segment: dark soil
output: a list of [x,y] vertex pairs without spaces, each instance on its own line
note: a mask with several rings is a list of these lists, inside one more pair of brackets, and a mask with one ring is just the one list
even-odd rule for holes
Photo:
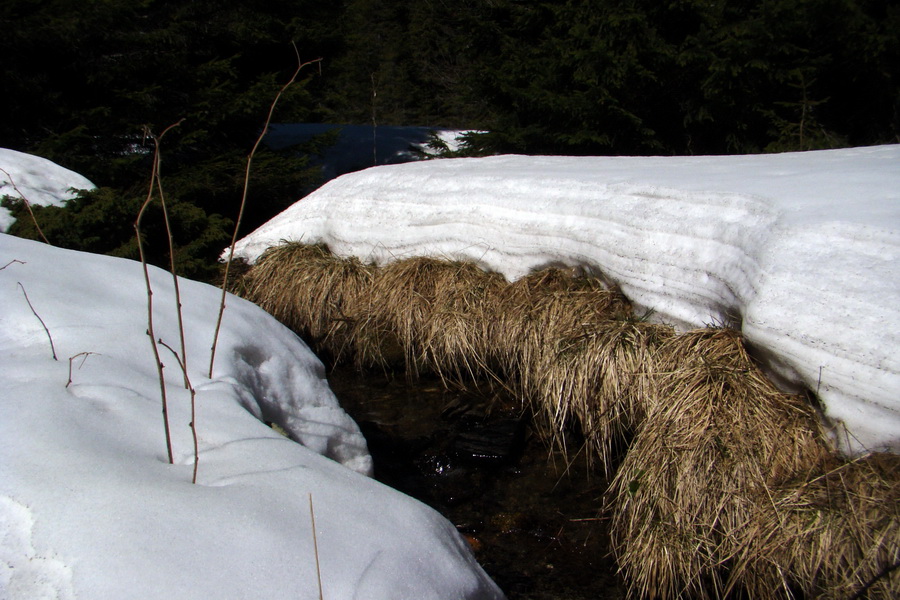
[[426,378],[410,383],[403,374],[392,377],[377,372],[361,375],[352,369],[339,367],[329,375],[330,385],[346,410],[360,425],[375,461],[375,478],[435,508],[450,520],[470,542],[481,565],[511,600],[625,599],[625,591],[609,552],[607,526],[600,509],[606,484],[601,474],[591,471],[578,451],[578,441],[569,440],[568,462],[560,450],[551,450],[534,432],[529,416],[514,400],[493,391],[448,391],[438,379]]

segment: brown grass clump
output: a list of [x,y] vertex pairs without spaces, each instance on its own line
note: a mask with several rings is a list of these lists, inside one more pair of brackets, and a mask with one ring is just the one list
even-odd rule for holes
[[360,338],[366,337],[370,324],[379,330],[384,329],[390,330],[405,353],[404,361],[408,372],[414,375],[422,368],[439,372],[442,376],[470,380],[478,368],[477,361],[484,355],[483,340],[483,327],[486,295],[504,283],[500,275],[486,273],[471,263],[451,262],[428,258],[415,258],[392,263],[379,270],[370,290],[375,312],[360,331]]
[[580,333],[556,339],[547,349],[541,377],[535,379],[535,401],[549,418],[550,435],[562,439],[558,433],[575,424],[582,433],[589,459],[598,459],[610,476],[617,465],[615,455],[623,449],[638,423],[642,421],[644,400],[652,390],[652,371],[647,368],[659,345],[674,335],[674,330],[666,326],[649,324],[629,319],[605,319],[590,324]]
[[613,515],[612,534],[616,556],[634,595],[651,598],[721,598],[742,587],[754,597],[770,597],[782,579],[773,577],[772,564],[757,559],[767,532],[760,530],[759,512],[777,518],[768,491],[788,479],[804,475],[819,466],[826,458],[814,411],[797,397],[781,394],[765,379],[748,357],[737,333],[726,330],[705,330],[676,336],[661,346],[656,358],[655,392],[647,398],[646,415],[609,490]]
[[360,308],[368,305],[369,292],[374,276],[374,268],[363,264],[356,259],[342,259],[332,256],[325,247],[293,243],[289,243],[269,249],[236,284],[244,297],[256,303],[283,323],[306,338],[317,349],[326,351],[338,358],[348,355],[355,344],[355,334]]
[[486,273],[473,264],[453,262],[453,270],[443,272],[436,286],[438,292],[432,307],[432,313],[424,332],[422,343],[423,350],[431,367],[446,379],[451,378],[461,385],[488,374],[494,375],[494,366],[487,363],[491,358],[489,327],[493,313],[492,299],[507,283],[499,273]]
[[629,421],[624,407],[641,385],[640,355],[648,349],[655,337],[649,332],[665,328],[634,322],[629,305],[619,291],[610,289],[598,280],[574,275],[570,270],[550,268],[527,276],[498,290],[488,303],[493,314],[487,322],[488,356],[500,374],[537,413],[544,438],[565,448],[563,432],[574,425],[583,432],[589,458],[599,457],[603,465],[611,465],[610,455],[615,442],[620,440]]
[[619,293],[608,289],[597,280],[584,277],[575,277],[569,270],[549,268],[531,274],[503,287],[490,300],[492,314],[488,326],[489,349],[498,365],[505,370],[504,375],[518,379],[525,390],[536,389],[535,381],[540,378],[544,367],[555,350],[557,340],[578,335],[593,328],[593,324],[613,318],[630,316],[630,307]]
[[900,599],[900,469],[900,456],[892,454],[871,454],[849,462],[829,461],[823,473],[806,481],[782,487],[773,499],[778,520],[765,522],[767,515],[759,515],[768,534],[766,561],[782,566],[793,584],[809,597],[832,599]]

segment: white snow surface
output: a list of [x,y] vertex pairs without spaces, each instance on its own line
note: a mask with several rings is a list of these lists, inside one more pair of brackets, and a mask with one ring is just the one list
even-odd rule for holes
[[[94,184],[85,177],[44,158],[0,147],[0,198],[7,196],[18,199],[24,197],[30,203],[36,205],[61,205],[75,196],[78,190],[90,190],[95,188]],[[15,220],[7,208],[0,206],[0,233],[6,232]]]
[[768,155],[701,157],[537,157],[514,156],[442,160],[378,167],[337,178],[298,202],[240,241],[235,254],[252,262],[269,247],[287,240],[326,244],[333,252],[381,264],[410,256],[431,256],[474,261],[513,280],[548,265],[576,266],[610,279],[641,310],[684,329],[719,323],[738,326],[773,375],[785,388],[814,390],[822,402],[839,447],[850,455],[867,450],[900,450],[900,210],[900,145]]
[[[161,410],[161,391],[148,330],[147,296],[141,264],[132,261],[68,251],[0,233],[0,587],[1,600],[261,598],[318,599],[316,543],[324,597],[336,600],[503,598],[452,525],[431,509],[369,478],[372,462],[358,427],[339,406],[326,381],[323,367],[302,341],[253,304],[229,295],[212,378],[207,376],[220,291],[204,284],[180,279],[187,345],[187,371],[196,394],[196,417],[175,354],[161,345],[175,462],[168,464]],[[170,274],[151,268],[155,336],[180,353],[173,281]],[[198,484],[191,484],[194,459],[190,424],[195,417],[199,438]],[[263,422],[272,420],[287,431],[296,442],[277,433]],[[315,538],[313,534],[310,501],[314,507]]]

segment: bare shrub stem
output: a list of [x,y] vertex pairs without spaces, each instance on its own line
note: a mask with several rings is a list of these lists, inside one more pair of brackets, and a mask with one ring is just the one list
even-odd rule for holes
[[2,168],[0,168],[0,172],[3,172],[9,179],[9,181],[13,188],[19,195],[22,199],[39,235],[44,242],[50,245],[50,243],[41,229],[37,221],[30,202],[17,186],[9,172]]
[[170,464],[174,464],[170,429],[168,415],[167,397],[164,373],[164,365],[160,357],[159,349],[157,345],[153,322],[152,286],[150,281],[149,268],[144,249],[141,228],[142,219],[153,199],[154,188],[157,186],[159,161],[159,142],[165,133],[182,122],[181,121],[167,127],[160,136],[154,138],[155,146],[151,176],[147,197],[141,207],[134,225],[140,258],[143,270],[147,293],[148,326],[147,333],[150,338],[160,384],[163,419],[168,458]]
[[68,379],[65,387],[68,388],[72,384],[73,380],[72,368],[74,359],[81,357],[85,357],[82,359],[82,363],[79,367],[79,370],[83,365],[88,355],[97,354],[93,352],[81,352],[70,357],[69,358],[69,370]]
[[317,538],[315,518],[312,495],[313,494],[309,493],[309,501],[312,532],[317,577],[319,596],[319,600],[324,600],[320,567],[320,563],[317,542]]
[[2,267],[0,267],[0,270],[3,270],[15,263],[22,264],[26,264],[26,263],[17,259],[12,260]]
[[199,461],[199,446],[196,425],[196,392],[190,381],[184,361],[173,348],[160,339],[158,343],[166,348],[173,354],[181,369],[186,383],[186,389],[189,389],[191,400],[191,420],[189,424],[192,431],[194,454],[194,462],[192,479],[192,483],[196,485]]
[[213,378],[213,373],[217,344],[226,303],[226,299],[229,274],[234,255],[235,247],[247,200],[251,167],[254,156],[268,129],[277,104],[282,95],[296,80],[303,68],[313,63],[321,63],[321,58],[301,63],[299,52],[294,44],[294,50],[297,57],[297,68],[288,82],[283,85],[271,103],[265,123],[247,159],[242,198],[229,250],[228,259],[225,264],[222,285],[222,293],[211,350],[209,370],[209,377]]
[[22,291],[25,298],[32,312],[39,321],[47,335],[50,343],[52,355],[54,360],[58,360],[55,349],[54,343],[51,335],[45,323],[33,306],[22,283],[21,282],[17,282]]
[[[189,380],[187,374],[187,360],[186,345],[182,306],[179,282],[176,272],[174,243],[172,231],[160,175],[160,161],[159,142],[162,136],[158,138],[152,135],[148,128],[145,128],[145,134],[153,139],[155,146],[155,157],[154,166],[156,187],[158,191],[168,241],[170,265],[170,270],[172,275],[181,348],[181,359],[185,388],[189,389]],[[183,118],[166,129],[162,134],[183,122]]]

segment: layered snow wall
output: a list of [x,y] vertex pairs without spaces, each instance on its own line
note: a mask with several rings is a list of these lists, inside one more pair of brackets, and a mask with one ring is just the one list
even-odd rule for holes
[[847,453],[900,448],[900,360],[896,355],[900,334],[900,145],[773,155],[710,157],[501,157],[444,160],[374,168],[341,177],[304,198],[239,242],[236,254],[252,262],[267,248],[287,240],[326,244],[334,253],[380,264],[416,255],[471,260],[512,280],[548,265],[576,266],[609,278],[641,310],[684,329],[714,324],[736,325],[782,385],[813,390],[823,403],[838,444]]

